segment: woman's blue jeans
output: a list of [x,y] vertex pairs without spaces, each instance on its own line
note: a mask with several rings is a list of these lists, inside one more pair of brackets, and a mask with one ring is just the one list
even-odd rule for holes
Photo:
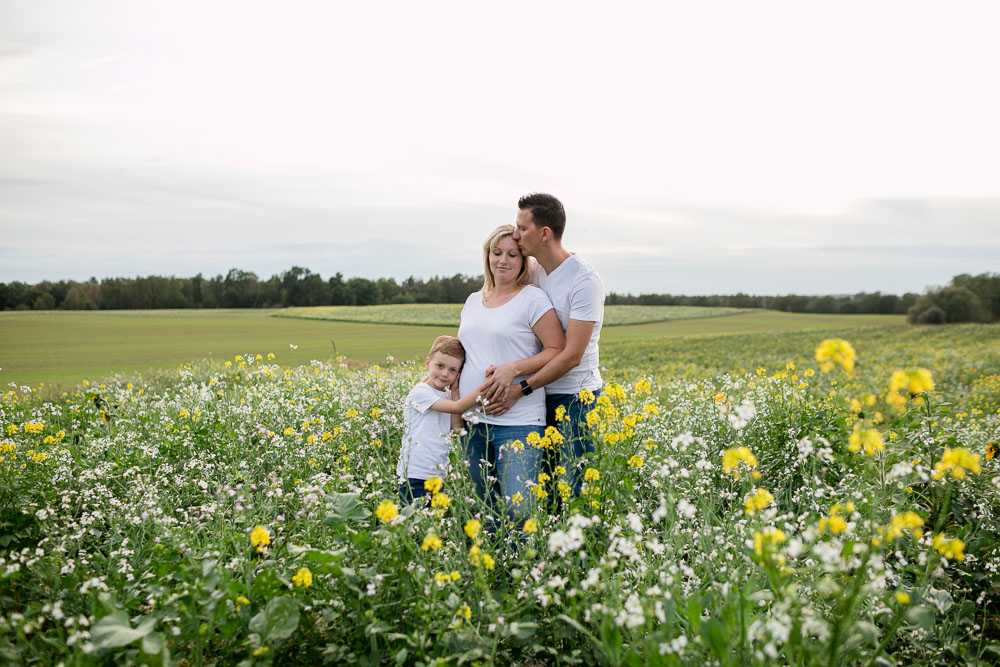
[[[505,426],[481,423],[469,425],[469,435],[466,445],[466,456],[477,496],[491,509],[496,509],[498,504],[512,521],[519,525],[530,515],[536,499],[532,484],[537,484],[542,460],[542,450],[527,444],[528,434],[533,432],[541,436],[544,432],[544,426],[526,425]],[[523,447],[514,448],[511,444],[518,440]]]

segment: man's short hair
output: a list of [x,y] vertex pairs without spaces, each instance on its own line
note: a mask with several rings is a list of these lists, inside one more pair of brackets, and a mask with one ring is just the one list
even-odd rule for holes
[[566,218],[565,210],[561,202],[555,197],[549,194],[541,193],[531,193],[521,197],[518,202],[518,209],[530,211],[536,227],[547,227],[552,230],[553,236],[556,240],[561,240],[565,228]]
[[440,352],[446,355],[454,357],[464,362],[465,358],[465,351],[463,345],[457,338],[451,336],[443,335],[436,338],[432,345],[428,354],[428,358],[432,357],[435,353]]

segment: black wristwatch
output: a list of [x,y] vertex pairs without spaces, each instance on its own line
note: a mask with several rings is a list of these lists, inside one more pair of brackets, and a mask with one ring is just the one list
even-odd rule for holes
[[533,388],[529,384],[527,380],[521,380],[520,385],[522,392],[525,396],[529,395],[533,392]]

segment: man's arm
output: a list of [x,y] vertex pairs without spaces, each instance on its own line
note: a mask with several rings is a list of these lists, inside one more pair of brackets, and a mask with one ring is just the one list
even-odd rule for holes
[[[556,380],[581,363],[584,354],[588,345],[596,323],[592,321],[585,321],[569,319],[565,336],[566,346],[528,379],[528,384],[534,391]],[[501,415],[508,411],[522,395],[520,388],[515,386],[511,386],[504,397],[495,399],[487,405],[486,412],[490,415]]]
[[543,346],[542,351],[528,358],[507,364],[491,367],[487,370],[486,379],[478,390],[488,403],[502,401],[512,393],[516,393],[515,400],[521,396],[521,389],[511,386],[515,377],[532,374],[540,370],[559,354],[565,344],[565,337],[554,309],[550,309],[538,319],[532,329]]

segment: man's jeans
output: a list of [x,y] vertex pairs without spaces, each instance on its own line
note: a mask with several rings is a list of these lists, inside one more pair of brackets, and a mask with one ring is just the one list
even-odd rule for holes
[[[582,472],[587,463],[586,455],[594,452],[594,442],[586,423],[586,414],[595,407],[597,397],[601,394],[600,389],[592,391],[596,400],[588,404],[583,403],[577,394],[546,394],[546,421],[548,426],[553,426],[559,430],[564,439],[560,449],[560,462],[567,470],[567,482],[570,486],[574,497],[579,495],[582,483]],[[561,421],[556,421],[556,411],[559,406],[565,406],[565,413]]]

